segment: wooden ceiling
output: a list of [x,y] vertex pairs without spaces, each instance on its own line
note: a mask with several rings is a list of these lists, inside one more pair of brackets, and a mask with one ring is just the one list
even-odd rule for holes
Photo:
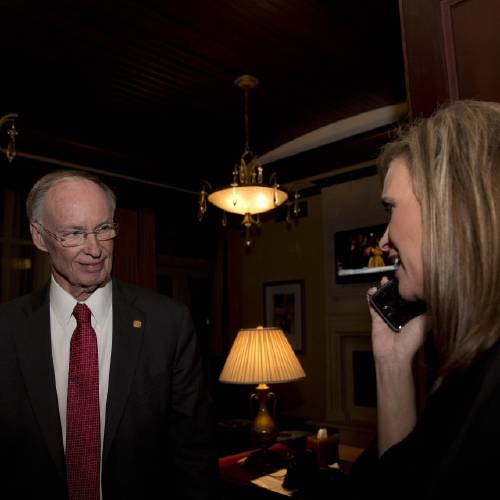
[[[1,74],[0,83],[0,116],[11,111],[20,113],[18,148],[23,152],[107,170],[198,191],[202,178],[215,184],[228,182],[232,168],[242,152],[244,143],[243,94],[233,83],[240,74],[253,74],[261,83],[250,95],[250,147],[259,155],[310,131],[348,117],[405,100],[404,71],[397,0],[372,1],[354,0],[121,0],[76,0],[70,1],[0,0],[2,24],[0,31]],[[335,145],[326,148],[329,157],[318,160],[318,150],[309,158],[305,155],[294,159],[290,169],[284,159],[275,164],[282,181],[291,181],[350,163],[344,151],[351,151],[354,161],[372,158],[385,138],[384,131],[376,130],[374,137],[346,139],[340,143],[337,158]]]

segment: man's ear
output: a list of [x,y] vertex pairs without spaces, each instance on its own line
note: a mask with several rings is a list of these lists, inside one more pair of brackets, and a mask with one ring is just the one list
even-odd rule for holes
[[32,240],[35,246],[40,250],[44,252],[48,252],[48,251],[41,233],[39,229],[35,223],[30,223],[30,233],[31,231]]

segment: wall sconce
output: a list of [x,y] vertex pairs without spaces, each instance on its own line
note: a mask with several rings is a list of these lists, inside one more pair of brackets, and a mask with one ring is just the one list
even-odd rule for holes
[[18,114],[14,113],[9,113],[0,118],[0,132],[4,124],[10,123],[10,127],[7,133],[9,137],[8,145],[6,151],[6,155],[9,162],[13,162],[12,161],[16,156],[15,139],[18,134],[18,132],[15,126],[15,119],[18,118]]

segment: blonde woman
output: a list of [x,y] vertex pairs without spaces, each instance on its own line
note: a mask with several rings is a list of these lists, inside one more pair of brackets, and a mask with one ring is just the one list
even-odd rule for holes
[[[372,341],[377,377],[378,421],[378,460],[369,467],[358,465],[357,472],[366,481],[357,481],[372,490],[377,486],[386,498],[462,498],[497,489],[497,477],[500,464],[500,104],[476,101],[458,101],[438,111],[430,118],[417,122],[401,133],[399,138],[385,147],[380,157],[380,166],[384,179],[382,201],[392,215],[379,247],[400,261],[396,272],[401,297],[411,301],[424,298],[428,306],[427,314],[413,319],[398,333],[393,333],[372,308]],[[417,419],[412,361],[427,337],[432,342],[437,358],[437,375],[424,413]]]

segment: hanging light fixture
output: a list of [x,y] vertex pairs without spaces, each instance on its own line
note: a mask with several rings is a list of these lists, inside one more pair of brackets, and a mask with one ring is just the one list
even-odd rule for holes
[[244,91],[245,107],[245,143],[244,150],[232,173],[232,181],[230,185],[216,190],[208,194],[204,186],[200,194],[198,217],[201,221],[207,209],[207,200],[214,205],[224,211],[223,218],[223,225],[225,225],[226,217],[226,212],[243,215],[242,224],[245,228],[245,242],[248,247],[251,242],[250,238],[252,226],[260,223],[258,215],[282,205],[288,198],[288,194],[282,190],[277,182],[276,175],[272,174],[269,179],[269,183],[264,182],[263,168],[257,156],[253,154],[249,146],[248,96],[250,90],[254,89],[258,83],[258,79],[250,75],[242,75],[235,80],[235,84]]
[[6,151],[6,155],[9,162],[12,162],[16,155],[15,139],[18,134],[18,132],[15,126],[15,120],[19,115],[15,113],[9,113],[0,118],[0,131],[4,124],[10,122],[11,126],[7,132],[9,139],[8,145]]

